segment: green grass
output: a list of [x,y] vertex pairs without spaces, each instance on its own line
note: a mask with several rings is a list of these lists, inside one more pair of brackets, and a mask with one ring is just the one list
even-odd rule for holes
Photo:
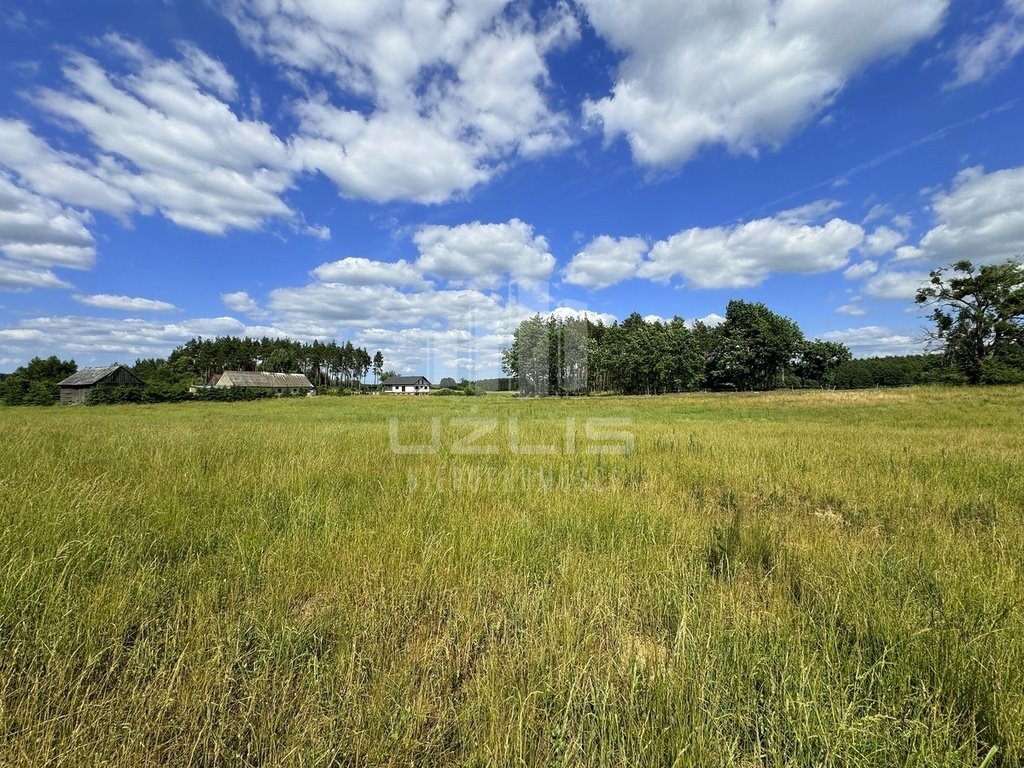
[[[560,400],[365,397],[100,408],[0,409],[0,766],[744,765],[977,766],[997,747],[987,766],[1024,766],[1024,389],[925,390]],[[635,449],[628,455],[588,454],[587,418],[631,418]],[[455,453],[465,418],[497,420],[490,454]],[[402,442],[429,442],[432,417],[442,420],[439,452],[399,456],[388,445],[392,415]],[[516,454],[508,447],[509,419],[516,419],[523,443],[555,445],[555,454]],[[566,451],[566,419],[574,419],[575,451]]]

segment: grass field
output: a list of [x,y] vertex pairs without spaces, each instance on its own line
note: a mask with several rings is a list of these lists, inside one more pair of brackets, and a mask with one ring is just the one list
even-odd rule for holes
[[[0,766],[330,766],[426,765],[805,766],[1024,766],[1024,388],[567,399],[350,397],[215,404],[0,410]],[[632,452],[617,453],[614,431],[632,435]]]

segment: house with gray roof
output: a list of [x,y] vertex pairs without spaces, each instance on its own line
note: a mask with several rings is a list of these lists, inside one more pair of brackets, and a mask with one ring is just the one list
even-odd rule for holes
[[119,387],[145,388],[145,383],[125,366],[116,364],[108,366],[83,368],[58,383],[61,404],[83,404],[87,402],[90,393],[98,389],[111,389]]
[[381,385],[384,392],[392,394],[429,394],[432,385],[426,377],[418,375],[413,376],[393,376],[383,381]]
[[213,381],[212,386],[219,388],[234,387],[264,391],[282,395],[315,394],[315,388],[305,375],[301,373],[285,373],[241,371],[225,371]]

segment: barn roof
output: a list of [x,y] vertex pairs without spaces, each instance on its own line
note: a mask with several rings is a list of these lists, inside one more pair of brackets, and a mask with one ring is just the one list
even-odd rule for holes
[[382,386],[406,386],[415,385],[423,381],[430,385],[430,382],[423,376],[393,376],[382,382]]
[[291,388],[300,387],[312,389],[314,387],[303,373],[283,373],[240,371],[224,371],[219,381],[226,379],[232,386],[262,388]]
[[59,382],[59,386],[73,387],[76,386],[89,386],[94,385],[114,372],[123,366],[117,364],[103,367],[89,367],[81,369],[70,376]]

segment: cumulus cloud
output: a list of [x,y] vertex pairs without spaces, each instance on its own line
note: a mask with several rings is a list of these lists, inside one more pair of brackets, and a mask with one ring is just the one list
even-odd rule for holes
[[72,286],[58,277],[50,270],[31,266],[0,259],[0,290],[9,291],[23,291],[35,288],[71,288]]
[[244,291],[221,293],[221,299],[225,307],[233,311],[255,318],[260,318],[265,317],[267,313],[261,308],[257,301]]
[[77,53],[69,54],[63,67],[64,85],[34,93],[34,102],[66,127],[86,135],[96,153],[92,160],[56,151],[19,121],[0,121],[0,139],[8,138],[15,149],[0,160],[35,190],[69,203],[124,216],[129,212],[158,213],[180,226],[218,235],[230,229],[259,229],[271,218],[296,218],[283,198],[300,166],[287,146],[264,123],[239,117],[224,99],[234,96],[233,80],[221,64],[195,48],[185,47],[179,60],[156,59],[141,45],[108,35],[106,46],[125,74],[106,69],[96,59]]
[[383,262],[360,257],[348,257],[340,260],[320,265],[313,270],[312,275],[320,281],[342,283],[349,285],[365,285],[382,284],[387,285],[425,287],[429,284],[418,269],[404,260],[393,262]]
[[864,285],[864,292],[876,298],[889,299],[902,299],[909,300],[914,298],[918,288],[930,279],[926,272],[913,271],[909,272],[899,271],[884,271],[869,279]]
[[559,320],[573,319],[578,320],[588,320],[592,323],[601,323],[609,325],[617,321],[616,316],[610,313],[604,313],[591,310],[561,306],[539,314],[543,317]]
[[568,144],[568,118],[549,105],[546,55],[578,38],[578,23],[566,4],[560,3],[537,24],[522,7],[504,0],[485,0],[473,3],[412,3],[401,0],[342,5],[309,0],[233,0],[222,7],[244,41],[259,54],[302,74],[327,75],[338,89],[366,104],[362,110],[338,104],[323,90],[297,104],[301,135],[293,144],[305,167],[325,173],[345,195],[380,201],[400,199],[436,204],[463,193],[494,175],[509,158],[534,156]]
[[864,243],[861,247],[862,251],[870,255],[879,256],[883,255],[892,251],[903,242],[906,238],[905,234],[886,226],[880,226],[867,236]]
[[579,0],[594,30],[623,56],[610,95],[584,103],[585,115],[601,124],[607,141],[625,135],[636,161],[648,166],[672,166],[686,161],[704,145],[721,144],[736,152],[755,152],[761,145],[777,146],[802,124],[827,107],[852,76],[873,60],[900,53],[939,30],[948,0],[922,0],[894,5],[883,0],[865,0],[825,3],[769,3],[753,0],[724,3],[708,0],[681,3],[670,0]]
[[0,118],[0,146],[5,147],[0,157],[0,166],[5,166],[19,176],[25,185],[41,195],[58,199],[70,205],[108,213],[122,218],[136,208],[136,202],[127,191],[115,187],[97,176],[97,170],[90,161],[67,152],[59,152],[33,133],[29,125],[21,121]]
[[843,274],[846,279],[857,280],[870,276],[878,271],[878,263],[872,260],[865,260],[865,261],[855,264],[847,268]]
[[420,228],[412,238],[421,253],[415,265],[420,271],[451,280],[464,281],[476,287],[493,288],[499,286],[505,276],[521,281],[541,281],[549,279],[555,266],[555,258],[548,250],[548,244],[544,236],[534,235],[533,227],[517,219],[513,219],[506,223],[487,224],[476,222],[451,227],[431,225]]
[[958,42],[954,50],[955,75],[949,86],[955,88],[986,79],[1007,68],[1015,57],[1024,49],[1024,2],[1020,0],[1006,0],[1003,11],[989,27],[979,34],[964,35]]
[[771,218],[766,218],[729,227],[691,228],[656,243],[637,271],[638,276],[664,282],[681,275],[693,288],[751,287],[759,285],[773,272],[806,274],[818,273],[841,268],[848,263],[850,251],[860,244],[864,235],[863,229],[858,225],[836,218],[819,227]]
[[920,248],[916,246],[904,245],[895,249],[895,254],[892,261],[896,262],[905,261],[915,261],[926,257],[926,253]]
[[836,312],[852,316],[862,316],[866,314],[865,309],[856,299],[837,308]]
[[72,297],[79,303],[97,308],[135,312],[166,312],[177,311],[177,307],[173,304],[168,302],[150,299],[131,297],[122,295],[100,294],[77,294]]
[[0,328],[0,338],[13,349],[25,355],[39,354],[41,340],[47,344],[47,352],[62,356],[83,357],[92,362],[110,362],[115,359],[126,362],[135,357],[164,356],[173,348],[196,336],[211,337],[227,335],[245,335],[247,327],[236,319],[228,317],[193,319],[172,323],[134,318],[104,318],[84,316],[41,316],[20,321],[15,327]]
[[934,260],[944,263],[965,259],[981,262],[999,261],[1017,255],[1024,254],[1024,207],[1020,204],[1024,197],[1024,166],[987,173],[980,167],[966,168],[956,176],[951,190],[937,192],[932,199],[932,208],[938,223],[921,238],[920,248]]
[[647,249],[647,242],[640,237],[618,238],[600,236],[591,241],[585,248],[574,256],[563,272],[565,282],[594,289],[604,288],[634,276],[640,261]]
[[[19,186],[8,176],[0,172],[0,251],[10,259],[46,267],[58,266],[79,269],[91,269],[95,260],[94,239],[86,225],[88,221],[87,214],[68,208]],[[36,270],[35,275],[46,274]]]
[[287,318],[313,319],[325,323],[355,327],[379,325],[384,320],[403,325],[413,325],[432,320],[439,324],[458,319],[470,323],[475,315],[489,318],[500,311],[500,299],[476,290],[431,290],[408,293],[386,285],[347,285],[339,283],[313,283],[308,285],[292,288],[281,288],[270,291],[269,308]]
[[850,348],[855,357],[894,356],[921,353],[924,349],[924,341],[910,333],[894,331],[887,326],[863,326],[824,333],[820,336],[824,340],[842,343]]

